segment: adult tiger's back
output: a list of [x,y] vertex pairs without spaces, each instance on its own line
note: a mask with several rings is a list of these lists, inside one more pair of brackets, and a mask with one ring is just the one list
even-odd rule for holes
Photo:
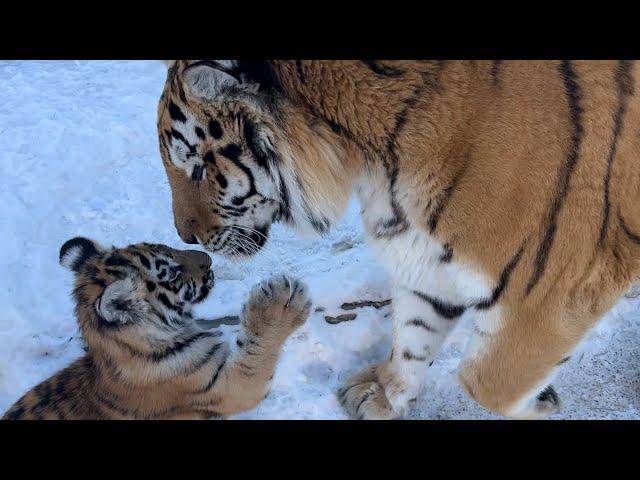
[[[352,415],[365,418],[387,418],[403,414],[447,333],[466,309],[476,310],[476,331],[459,377],[472,398],[494,411],[517,417],[540,417],[558,409],[558,398],[549,386],[554,373],[585,333],[630,285],[640,270],[640,104],[637,66],[632,62],[554,61],[293,61],[251,62],[181,61],[172,63],[159,111],[161,152],[172,187],[175,219],[182,237],[197,240],[214,252],[242,242],[232,229],[258,230],[265,235],[274,219],[323,233],[337,220],[352,188],[358,192],[363,208],[363,221],[372,245],[388,268],[394,284],[394,347],[390,360],[354,376],[341,392],[341,400]],[[212,122],[220,128],[207,132]]]

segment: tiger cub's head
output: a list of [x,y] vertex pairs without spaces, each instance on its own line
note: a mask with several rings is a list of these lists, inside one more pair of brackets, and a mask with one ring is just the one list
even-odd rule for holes
[[282,88],[267,62],[198,60],[194,61],[181,60],[168,62],[168,75],[158,107],[158,131],[161,155],[171,188],[175,226],[182,240],[191,244],[199,243],[208,250],[230,256],[252,255],[261,249],[266,242],[272,222],[281,221],[304,233],[325,233],[344,211],[349,195],[348,178],[341,174],[337,140],[329,128],[313,120],[306,110],[282,93]]
[[136,244],[123,248],[105,248],[86,238],[78,237],[68,241],[61,247],[59,259],[61,264],[74,272],[76,277],[74,295],[78,320],[86,341],[90,348],[101,350],[112,348],[108,342],[116,342],[142,352],[173,343],[177,334],[186,330],[192,325],[191,307],[205,299],[213,287],[214,281],[210,258],[206,253],[191,250],[181,251],[162,245],[144,243]]

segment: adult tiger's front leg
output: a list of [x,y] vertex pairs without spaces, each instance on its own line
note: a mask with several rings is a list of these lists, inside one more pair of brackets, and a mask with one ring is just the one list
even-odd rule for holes
[[463,308],[437,300],[422,292],[396,287],[393,296],[393,349],[389,360],[382,364],[370,366],[350,378],[337,394],[345,409],[352,417],[360,419],[393,419],[405,416],[411,400],[415,399],[420,392],[427,371],[447,335],[463,312]]

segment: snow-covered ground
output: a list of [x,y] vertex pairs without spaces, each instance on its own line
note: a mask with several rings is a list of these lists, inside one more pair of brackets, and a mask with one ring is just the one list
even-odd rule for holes
[[[58,251],[63,242],[76,235],[89,236],[105,244],[124,245],[143,240],[183,247],[173,227],[169,189],[160,161],[155,128],[156,106],[165,76],[164,66],[159,61],[8,62],[0,62],[0,228],[3,233],[0,245],[0,413],[22,394],[83,353],[72,309],[71,296],[72,274],[58,265]],[[237,313],[251,286],[273,272],[284,271],[304,279],[309,285],[316,306],[327,310],[313,313],[307,323],[287,342],[275,377],[271,395],[254,410],[235,417],[255,419],[345,419],[334,393],[345,378],[370,362],[382,360],[390,351],[389,307],[359,309],[357,319],[332,326],[323,317],[339,313],[342,302],[386,299],[390,295],[387,279],[364,242],[355,202],[341,225],[321,240],[303,240],[277,225],[267,249],[250,263],[234,263],[214,258],[217,286],[199,312],[210,317]],[[554,418],[640,418],[640,301],[623,299],[580,347],[554,384],[564,402],[564,410]],[[496,418],[466,398],[454,374],[467,338],[469,318],[465,318],[431,368],[424,395],[417,401],[413,418]]]

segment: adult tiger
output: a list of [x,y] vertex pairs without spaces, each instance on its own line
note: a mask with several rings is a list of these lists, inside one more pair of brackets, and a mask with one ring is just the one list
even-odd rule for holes
[[280,220],[301,229],[325,233],[342,214],[352,189],[357,192],[368,237],[393,278],[394,331],[391,358],[351,378],[339,394],[348,413],[359,418],[391,418],[403,415],[446,335],[466,309],[475,309],[475,332],[458,376],[469,395],[488,409],[517,418],[538,418],[556,411],[560,403],[550,383],[557,370],[583,336],[629,286],[640,269],[640,106],[634,62],[624,61],[169,61],[168,77],[159,105],[160,150],[172,189],[175,223],[181,237],[188,243],[199,242],[212,252],[251,253],[263,246],[271,222]]

